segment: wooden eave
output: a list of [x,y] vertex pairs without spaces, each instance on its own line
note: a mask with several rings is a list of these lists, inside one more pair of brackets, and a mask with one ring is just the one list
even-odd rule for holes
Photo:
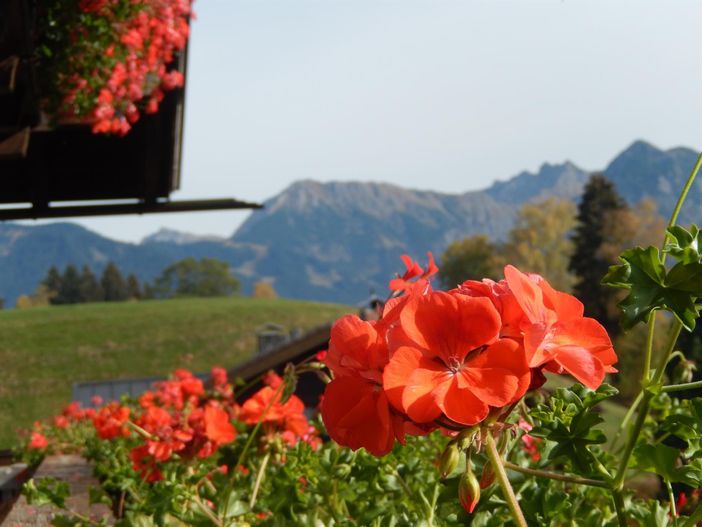
[[[156,114],[142,116],[125,137],[93,134],[90,125],[75,123],[47,123],[40,110],[33,51],[36,4],[34,0],[2,0],[0,8],[0,204],[31,204],[21,209],[6,209],[0,213],[0,219],[51,218],[78,215],[135,214],[222,209],[261,208],[259,204],[232,199],[174,202],[168,201],[170,194],[180,188],[185,96],[185,87],[167,92]],[[55,206],[65,202],[106,202],[116,200],[133,200],[129,207],[110,204],[89,204],[71,208]],[[187,48],[170,67],[183,73],[187,83]]]

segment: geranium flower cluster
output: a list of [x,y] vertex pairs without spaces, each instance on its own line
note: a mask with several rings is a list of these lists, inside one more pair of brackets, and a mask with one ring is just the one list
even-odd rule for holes
[[583,316],[583,305],[573,296],[554,290],[541,276],[524,273],[512,266],[505,267],[503,280],[468,281],[449,291],[434,291],[429,278],[438,271],[430,255],[427,270],[405,257],[407,272],[389,283],[393,293],[379,321],[365,321],[351,315],[342,318],[333,325],[326,364],[335,377],[327,386],[321,408],[323,420],[331,439],[353,449],[364,448],[377,457],[390,453],[396,440],[403,444],[406,434],[419,435],[440,427],[449,433],[481,424],[489,418],[493,421],[502,421],[528,390],[541,386],[544,381],[543,371],[569,374],[589,388],[597,388],[614,368],[617,358],[607,333],[597,321]]
[[[64,430],[75,424],[86,422],[91,424],[97,439],[108,441],[123,438],[129,441],[132,466],[147,482],[163,480],[163,463],[173,460],[185,461],[210,458],[221,446],[233,442],[237,436],[236,422],[253,426],[260,422],[264,433],[261,442],[265,444],[279,440],[292,447],[299,441],[305,441],[315,448],[321,443],[315,428],[311,426],[304,414],[304,403],[294,394],[282,403],[282,378],[271,372],[264,377],[265,386],[255,393],[240,406],[236,403],[234,390],[223,368],[216,367],[211,370],[211,382],[208,387],[188,370],[180,369],[175,371],[169,380],[156,383],[153,388],[140,396],[136,407],[113,401],[105,404],[100,400],[94,400],[95,408],[82,409],[76,402],[67,405],[60,415],[53,418],[53,429]],[[52,427],[37,421],[27,444],[27,449],[39,451],[59,445],[52,445]]]
[[[49,55],[43,58],[42,74],[47,76],[43,83],[45,89],[56,93],[47,98],[47,110],[56,117],[77,119],[93,123],[93,132],[125,135],[140,117],[141,112],[155,113],[166,91],[183,85],[183,74],[168,67],[174,60],[174,53],[185,48],[189,32],[189,18],[191,14],[191,0],[80,0],[77,10],[71,11],[59,0],[55,0],[53,6],[45,11],[45,45],[39,49],[50,49]],[[57,24],[62,31],[56,33]]]

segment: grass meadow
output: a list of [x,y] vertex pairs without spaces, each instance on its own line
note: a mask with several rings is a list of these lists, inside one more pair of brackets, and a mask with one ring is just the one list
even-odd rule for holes
[[289,328],[297,327],[307,329],[332,320],[352,309],[346,306],[279,299],[232,298],[198,298],[135,302],[82,304],[0,312],[0,449],[12,446],[19,428],[29,427],[34,420],[51,417],[70,401],[72,383],[79,381],[164,376],[175,368],[184,367],[196,372],[206,372],[215,364],[229,368],[254,354],[256,345],[255,328],[266,322],[274,322]]

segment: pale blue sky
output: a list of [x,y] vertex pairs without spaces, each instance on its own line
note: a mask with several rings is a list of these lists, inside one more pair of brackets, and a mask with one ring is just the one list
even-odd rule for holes
[[[197,0],[190,47],[182,186],[173,199],[228,197],[263,201],[298,179],[384,181],[415,188],[457,192],[487,187],[495,179],[506,179],[525,169],[536,170],[544,161],[557,162],[569,159],[585,169],[599,169],[633,141],[641,137],[663,148],[683,145],[702,149],[702,3],[698,1],[532,0],[499,1],[437,0]],[[162,227],[229,236],[249,213],[244,211],[82,219],[79,223],[113,238],[136,241]]]

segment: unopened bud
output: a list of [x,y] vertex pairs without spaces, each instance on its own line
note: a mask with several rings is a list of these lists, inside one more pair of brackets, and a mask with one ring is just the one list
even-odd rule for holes
[[481,489],[485,489],[492,485],[496,479],[496,475],[492,465],[488,460],[483,467],[479,484]]
[[458,466],[460,455],[459,449],[456,443],[452,442],[447,445],[441,456],[439,467],[441,478],[445,478],[452,473]]
[[672,379],[674,383],[679,384],[692,382],[694,376],[694,372],[698,370],[697,369],[695,362],[690,360],[685,359],[681,359],[676,365],[673,370],[672,375]]
[[475,475],[469,468],[463,474],[460,479],[458,488],[459,500],[462,506],[468,513],[472,513],[476,506],[480,498],[480,485]]
[[464,451],[471,447],[478,432],[478,428],[474,426],[464,430],[457,436],[456,440],[459,450]]
[[349,476],[351,472],[351,466],[348,464],[340,464],[335,467],[334,473],[335,477],[341,479],[345,478]]

